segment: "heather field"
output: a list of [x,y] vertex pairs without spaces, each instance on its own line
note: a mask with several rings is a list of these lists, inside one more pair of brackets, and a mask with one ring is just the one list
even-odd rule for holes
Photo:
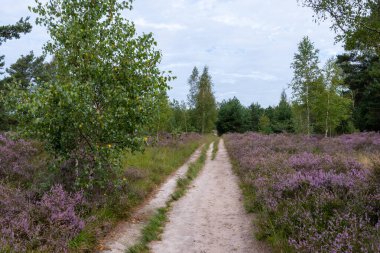
[[159,185],[188,158],[205,139],[201,135],[192,133],[178,135],[162,134],[156,137],[147,138],[145,151],[133,153],[126,151],[122,153],[120,170],[103,168],[108,177],[106,185],[90,188],[78,186],[77,174],[87,166],[89,161],[84,159],[79,162],[75,159],[59,157],[54,157],[46,152],[43,145],[39,142],[17,139],[13,135],[0,134],[0,252],[93,252],[99,240],[111,230],[118,221],[128,218],[132,209],[142,203],[149,195]]
[[332,138],[307,137],[300,135],[264,135],[253,133],[244,134],[229,134],[225,136],[226,145],[237,172],[241,179],[246,208],[250,211],[256,213],[256,222],[258,229],[256,236],[272,245],[275,252],[380,252],[380,134],[374,133],[364,133],[348,135]]

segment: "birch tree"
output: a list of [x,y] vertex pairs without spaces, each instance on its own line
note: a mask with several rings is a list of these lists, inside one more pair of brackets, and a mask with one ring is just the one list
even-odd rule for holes
[[331,136],[340,123],[350,118],[352,109],[352,100],[349,95],[346,95],[348,89],[344,85],[343,73],[337,64],[335,59],[333,58],[328,60],[323,69],[323,88],[316,93],[316,102],[313,106],[313,110],[316,118],[316,123],[321,131],[323,130],[325,137]]
[[195,94],[196,94],[195,99],[196,104],[195,105],[194,113],[196,121],[196,126],[197,124],[199,130],[202,134],[210,132],[215,128],[215,124],[217,115],[216,107],[216,103],[212,88],[213,85],[211,77],[209,74],[208,67],[204,67],[203,72],[200,78],[199,77],[198,89]]
[[306,115],[306,132],[310,137],[311,131],[311,107],[313,96],[312,97],[313,90],[317,85],[319,81],[320,83],[321,73],[320,69],[318,66],[319,60],[318,56],[319,50],[315,48],[313,44],[308,37],[304,37],[298,46],[298,52],[294,56],[293,62],[291,66],[294,72],[294,76],[290,86],[292,90],[293,101],[296,105],[304,110]]

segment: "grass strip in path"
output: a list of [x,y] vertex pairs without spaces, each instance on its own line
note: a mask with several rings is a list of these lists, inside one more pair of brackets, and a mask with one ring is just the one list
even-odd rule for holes
[[171,196],[171,197],[167,202],[165,207],[158,209],[156,213],[149,221],[142,231],[142,235],[139,243],[133,246],[126,251],[128,253],[145,253],[149,252],[148,244],[153,241],[159,239],[163,231],[163,228],[168,218],[167,216],[173,202],[178,200],[185,194],[188,187],[191,183],[197,176],[201,170],[204,166],[207,156],[207,152],[209,145],[205,145],[202,150],[200,157],[193,163],[189,165],[189,169],[184,177],[177,180],[177,184],[175,192]]
[[214,142],[213,145],[212,157],[211,160],[215,160],[218,150],[220,139],[219,137],[217,140],[217,141]]

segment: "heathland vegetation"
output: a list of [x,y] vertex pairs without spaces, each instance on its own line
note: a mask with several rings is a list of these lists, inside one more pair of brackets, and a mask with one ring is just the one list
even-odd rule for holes
[[309,137],[302,135],[265,135],[254,133],[230,134],[225,136],[227,147],[230,155],[234,162],[236,170],[242,181],[242,186],[247,210],[257,214],[258,239],[266,240],[276,252],[378,252],[380,248],[379,234],[380,218],[379,182],[380,160],[380,134],[372,133],[367,133],[344,135],[334,138],[325,138]]
[[[317,22],[330,18],[338,41],[344,44],[345,52],[321,64],[318,50],[308,36],[300,41],[292,63],[293,78],[288,85],[291,97],[283,90],[278,105],[265,108],[254,102],[249,106],[243,105],[237,97],[217,103],[213,91],[213,82],[207,65],[200,71],[195,66],[188,80],[189,92],[187,101],[170,101],[167,92],[173,74],[159,70],[162,55],[152,34],[138,35],[133,23],[123,17],[123,13],[132,8],[132,1],[92,1],[36,0],[36,5],[29,9],[38,16],[36,23],[45,27],[52,38],[44,47],[44,55],[52,56],[50,61],[31,52],[23,56],[4,70],[4,56],[0,56],[0,213],[0,252],[91,252],[120,219],[128,219],[132,210],[140,204],[201,145],[210,142],[206,135],[215,130],[225,138],[227,147],[237,173],[240,177],[247,210],[257,213],[258,238],[265,240],[278,252],[380,252],[380,135],[374,132],[380,131],[380,51],[378,42],[380,35],[380,1],[299,0],[304,6],[313,8]],[[0,45],[31,31],[32,27],[27,17],[12,25],[0,26]],[[157,237],[168,212],[162,208],[150,225],[136,250],[146,251],[150,236]],[[203,164],[201,160],[179,184],[174,200],[182,195]],[[216,142],[213,153],[214,159],[218,151]]]

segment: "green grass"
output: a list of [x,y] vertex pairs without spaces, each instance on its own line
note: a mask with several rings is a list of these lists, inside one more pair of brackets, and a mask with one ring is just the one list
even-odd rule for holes
[[83,231],[70,242],[70,252],[92,252],[96,251],[100,239],[109,233],[112,228],[121,220],[128,219],[133,210],[143,203],[161,183],[181,166],[202,143],[209,142],[210,137],[206,136],[198,141],[181,145],[166,147],[149,147],[142,153],[125,153],[123,160],[123,167],[125,168],[122,175],[128,186],[127,194],[119,201],[115,205],[114,196],[108,196],[108,202],[90,214],[94,218],[87,224]]
[[148,223],[144,228],[142,232],[142,236],[139,243],[127,250],[128,253],[145,253],[149,252],[148,244],[152,241],[157,240],[159,239],[161,234],[163,230],[163,228],[167,220],[167,214],[169,210],[169,206],[163,208],[159,208],[154,216],[150,219]]
[[166,202],[166,207],[158,209],[156,213],[149,221],[142,231],[142,235],[139,242],[135,245],[130,248],[125,252],[130,253],[145,253],[149,252],[148,244],[153,241],[160,239],[160,235],[162,234],[164,226],[168,218],[167,215],[170,210],[171,204],[175,201],[184,196],[188,188],[191,183],[197,176],[201,170],[204,166],[207,156],[207,150],[210,145],[205,145],[202,149],[200,157],[193,163],[191,163],[185,177],[178,179],[176,188],[170,199]]
[[218,150],[219,142],[220,142],[220,138],[218,138],[217,141],[214,142],[213,145],[212,158],[210,159],[215,160]]

